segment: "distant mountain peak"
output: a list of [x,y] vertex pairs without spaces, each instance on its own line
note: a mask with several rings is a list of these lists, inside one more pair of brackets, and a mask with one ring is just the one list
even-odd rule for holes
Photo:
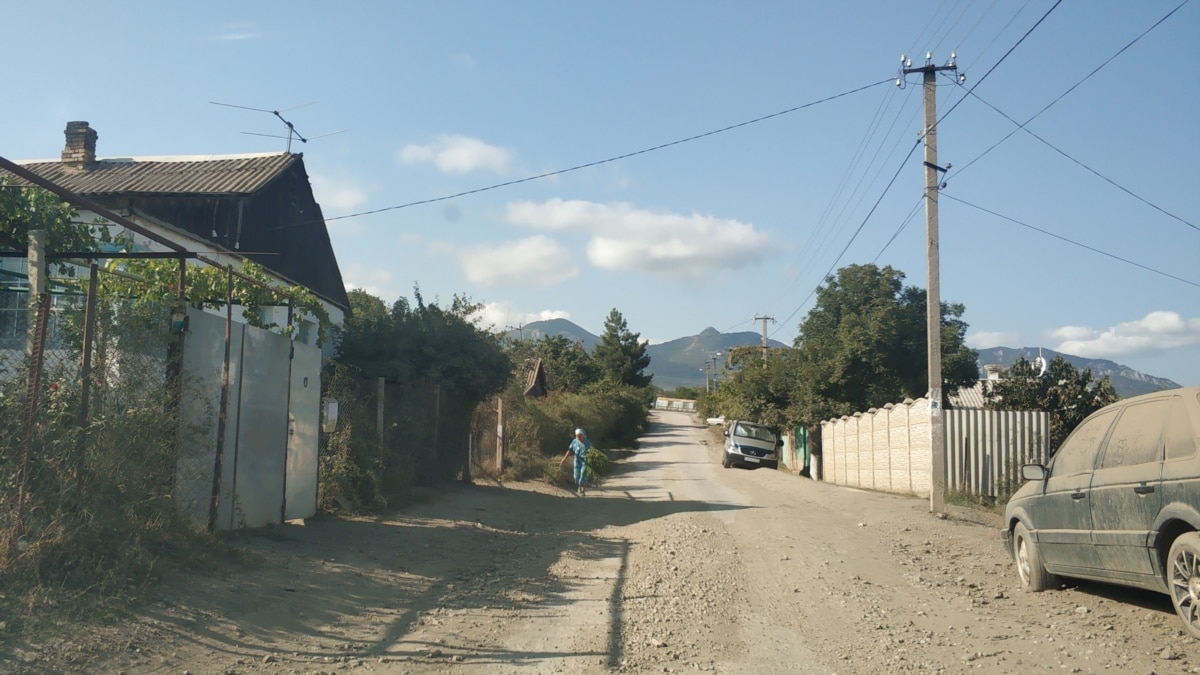
[[1160,390],[1179,388],[1181,385],[1169,379],[1147,375],[1121,364],[1105,359],[1094,359],[1062,353],[1048,348],[1034,347],[1011,348],[1002,346],[993,348],[977,349],[980,365],[996,364],[1008,369],[1019,357],[1023,357],[1028,361],[1032,361],[1040,355],[1049,362],[1060,355],[1078,370],[1089,369],[1097,379],[1108,376],[1112,385],[1120,396],[1128,397]]
[[703,336],[714,335],[720,334],[721,333],[711,326],[702,330],[699,335]]

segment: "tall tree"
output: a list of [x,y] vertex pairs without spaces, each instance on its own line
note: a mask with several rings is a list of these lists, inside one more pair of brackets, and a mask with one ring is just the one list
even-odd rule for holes
[[511,375],[511,364],[500,343],[499,337],[475,325],[469,318],[478,311],[478,306],[465,297],[455,296],[450,308],[442,308],[436,303],[425,304],[419,289],[414,289],[415,306],[402,297],[387,311],[381,299],[359,290],[348,293],[352,309],[340,336],[338,361],[358,368],[369,376],[381,376],[397,381],[423,379],[450,385],[460,396],[481,400],[501,390]]
[[640,334],[629,331],[627,324],[621,313],[614,308],[607,317],[601,341],[593,350],[592,356],[603,377],[621,383],[637,387],[648,387],[652,379],[652,375],[647,375],[643,372],[651,360],[647,353],[647,344],[640,340]]
[[547,379],[547,387],[552,391],[581,392],[584,387],[600,378],[600,372],[593,358],[579,341],[573,341],[561,335],[548,335],[533,343],[530,357],[542,360]]
[[794,385],[789,360],[793,354],[792,350],[772,351],[768,360],[764,362],[760,346],[741,346],[730,348],[728,357],[729,376],[711,395],[707,396],[704,408],[705,412],[718,410],[728,418],[745,419],[780,428],[787,426],[792,389]]
[[1089,368],[1080,371],[1059,355],[1050,362],[1044,375],[1040,374],[1033,364],[1021,357],[1011,367],[1004,371],[998,381],[991,381],[984,393],[986,405],[995,410],[1038,410],[1048,412],[1050,417],[1049,448],[1051,453],[1055,452],[1069,433],[1090,414],[1120,399],[1106,375],[1097,381]]
[[[818,289],[816,303],[800,327],[793,354],[781,361],[781,367],[790,368],[794,384],[789,417],[808,423],[878,407],[907,397],[916,398],[927,394],[926,292],[920,288],[903,286],[904,274],[890,267],[879,268],[870,264],[844,266]],[[976,353],[965,345],[966,323],[960,320],[965,308],[961,304],[941,303],[942,386],[944,398],[959,387],[971,385],[978,379]]]

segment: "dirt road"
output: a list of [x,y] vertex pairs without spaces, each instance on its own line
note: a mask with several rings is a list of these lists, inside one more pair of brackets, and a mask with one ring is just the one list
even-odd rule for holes
[[722,469],[713,437],[684,413],[658,413],[639,450],[586,498],[541,483],[457,487],[385,518],[350,520],[328,518],[246,534],[247,565],[226,565],[210,574],[169,579],[132,618],[109,628],[77,630],[72,637],[20,645],[0,658],[0,671],[148,673],[568,673],[704,671],[730,673],[1036,672],[1200,672],[1199,646],[1181,634],[1167,597],[1088,584],[1036,595],[1022,593],[993,526],[930,516],[926,500],[849,490],[770,470]]

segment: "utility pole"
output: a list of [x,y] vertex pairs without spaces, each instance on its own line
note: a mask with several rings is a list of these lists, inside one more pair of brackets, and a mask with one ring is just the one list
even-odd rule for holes
[[[926,222],[927,290],[928,397],[931,414],[931,471],[930,512],[944,513],[945,481],[945,445],[942,406],[940,274],[938,207],[938,193],[941,181],[941,174],[950,168],[949,163],[944,169],[937,164],[936,76],[939,71],[957,71],[956,54],[952,53],[946,66],[933,66],[932,53],[927,53],[925,65],[913,68],[911,60],[901,56],[902,74],[921,73],[923,77],[924,125],[923,131],[924,149]],[[903,77],[898,77],[897,86],[903,85]]]
[[716,390],[718,369],[717,366],[717,358],[723,354],[719,351],[709,351],[705,353],[709,359],[705,361],[706,387],[706,391],[709,391],[708,380],[708,374],[710,371],[710,364],[711,362],[712,384],[712,389]]
[[763,322],[762,329],[762,356],[765,365],[768,355],[768,350],[767,321],[769,320],[773,322],[775,321],[774,317],[768,316],[760,316],[756,315],[754,320],[757,321],[761,320]]

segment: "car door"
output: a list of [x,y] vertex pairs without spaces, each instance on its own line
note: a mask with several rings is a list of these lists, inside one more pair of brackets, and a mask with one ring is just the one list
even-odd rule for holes
[[1132,581],[1155,574],[1147,540],[1162,505],[1161,479],[1165,433],[1179,397],[1168,395],[1125,406],[1107,439],[1091,483],[1092,540],[1095,545],[1101,576]]
[[1027,508],[1044,564],[1051,572],[1069,575],[1073,573],[1092,573],[1098,563],[1091,537],[1091,509],[1088,499],[1092,475],[1100,448],[1116,416],[1117,408],[1102,411],[1088,418],[1068,436],[1052,459],[1042,494],[1031,502]]

